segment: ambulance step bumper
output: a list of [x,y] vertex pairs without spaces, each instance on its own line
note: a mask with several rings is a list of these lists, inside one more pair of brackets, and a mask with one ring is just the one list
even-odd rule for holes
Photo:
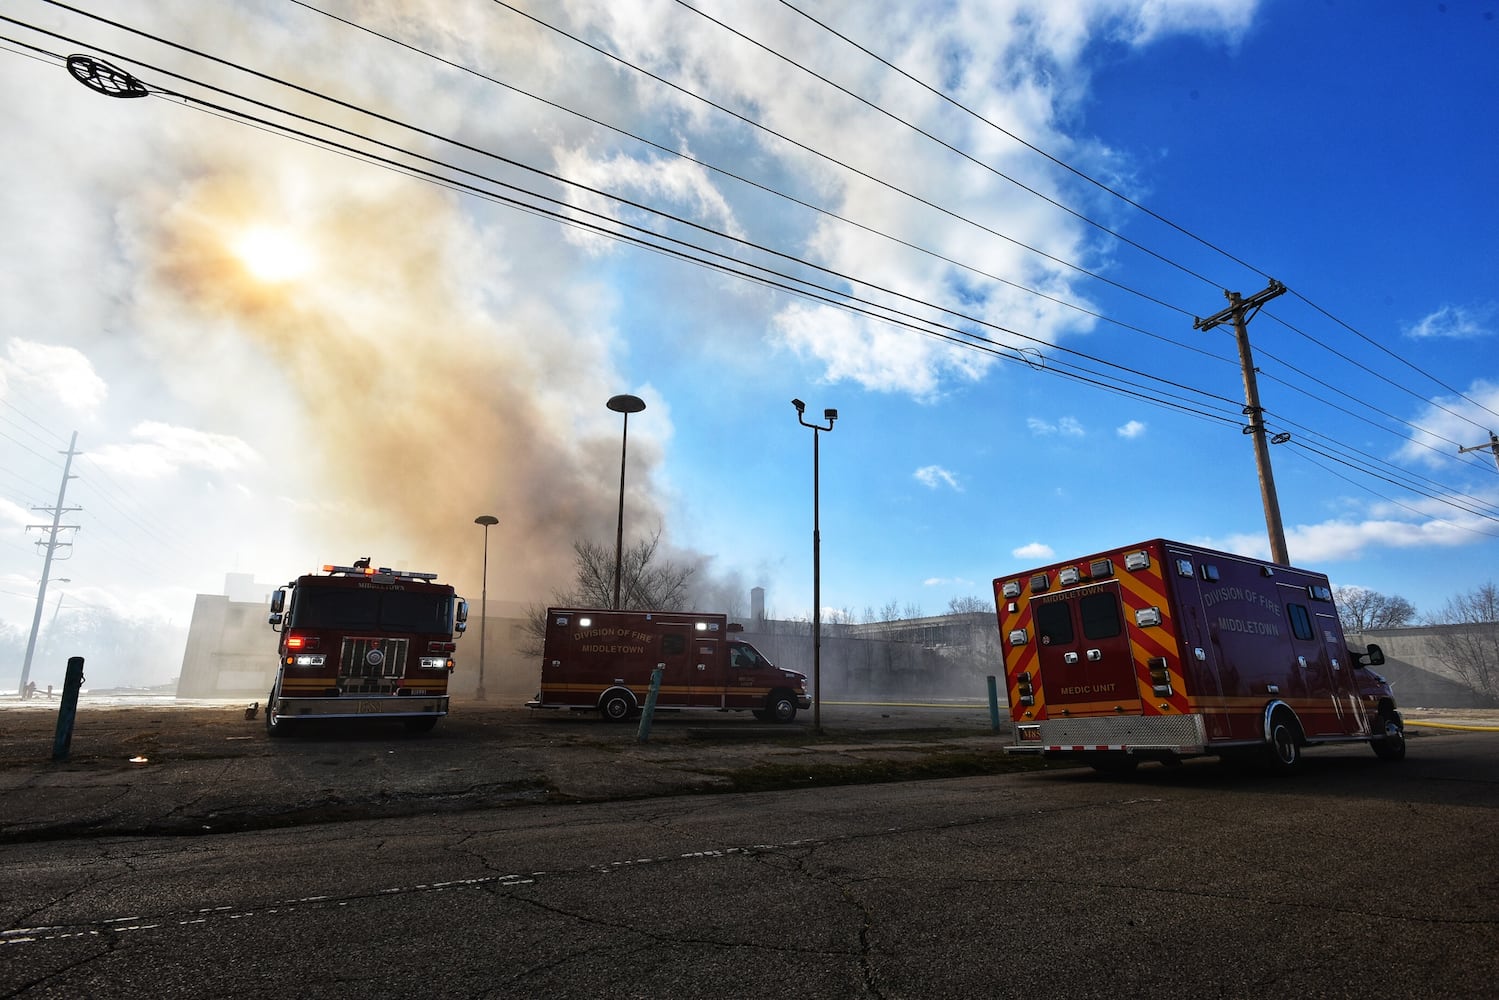
[[1035,723],[1017,723],[1015,727],[1016,743],[1006,750],[1018,753],[1065,753],[1107,751],[1164,751],[1180,754],[1203,753],[1206,745],[1206,733],[1202,715],[1149,717],[1099,717],[1045,720]]

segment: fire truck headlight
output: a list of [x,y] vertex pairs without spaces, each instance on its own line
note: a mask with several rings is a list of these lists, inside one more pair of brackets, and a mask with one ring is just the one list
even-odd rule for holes
[[301,667],[320,667],[324,665],[326,660],[325,654],[300,654],[294,657],[294,666]]

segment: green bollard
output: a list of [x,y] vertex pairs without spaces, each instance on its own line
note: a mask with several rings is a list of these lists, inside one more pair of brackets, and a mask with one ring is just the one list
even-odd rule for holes
[[996,679],[995,675],[989,675],[987,679],[988,695],[992,729],[997,733],[1000,729],[1000,721]]
[[637,734],[637,741],[643,743],[648,740],[655,707],[664,672],[664,665],[660,665],[652,671],[649,691],[643,708]]
[[68,660],[56,727],[52,759],[55,763],[68,761],[78,698],[81,686],[84,681],[83,667],[85,662],[83,657],[72,657]]

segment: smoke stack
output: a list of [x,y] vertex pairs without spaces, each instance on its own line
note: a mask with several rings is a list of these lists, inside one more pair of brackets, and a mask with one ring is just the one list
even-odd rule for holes
[[764,622],[764,604],[765,590],[761,587],[754,587],[751,591],[751,620],[758,625]]

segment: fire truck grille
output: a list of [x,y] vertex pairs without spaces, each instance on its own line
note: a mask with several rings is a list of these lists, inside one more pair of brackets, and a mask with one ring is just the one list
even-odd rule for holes
[[403,639],[349,637],[343,641],[340,662],[339,689],[345,693],[389,693],[394,691],[404,672],[409,640]]

